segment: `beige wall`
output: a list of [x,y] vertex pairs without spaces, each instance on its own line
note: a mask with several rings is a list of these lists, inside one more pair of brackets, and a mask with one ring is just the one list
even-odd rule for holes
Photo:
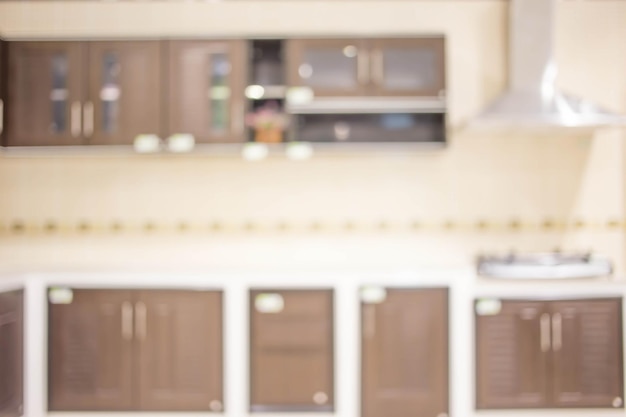
[[[351,1],[287,2],[283,1],[204,3],[185,2],[125,3],[57,2],[0,2],[0,34],[12,38],[203,36],[324,35],[350,35],[443,33],[447,34],[451,137],[448,150],[428,152],[317,155],[312,161],[291,162],[279,155],[258,163],[245,162],[234,156],[147,157],[131,156],[0,156],[0,260],[4,268],[189,267],[372,267],[389,268],[429,264],[469,265],[478,250],[594,249],[616,258],[621,276],[624,252],[622,231],[599,226],[624,218],[623,132],[608,129],[588,136],[545,135],[534,136],[518,132],[491,134],[466,130],[463,125],[503,89],[506,77],[506,1],[432,1]],[[626,111],[626,3],[619,1],[563,3],[559,8],[557,53],[563,88],[587,96],[618,111]],[[412,230],[406,226],[416,221],[429,227],[450,221],[465,227],[482,220],[503,225],[515,219],[534,226],[550,219],[558,223],[581,219],[600,227],[573,232],[521,230],[517,232],[461,230]],[[138,231],[112,235],[106,231],[77,236],[29,234],[17,236],[6,230],[15,220],[37,229],[50,219],[70,228],[84,221],[106,229],[114,220],[138,228],[151,221],[158,229],[147,236]],[[180,221],[189,224],[192,230],[182,235],[172,230]],[[239,229],[251,221],[260,229],[247,233]],[[275,225],[286,222],[295,230],[279,232]],[[211,232],[209,225],[217,221],[225,227],[219,232]],[[321,232],[307,231],[314,221],[323,225]],[[356,231],[341,229],[346,222],[355,223]],[[375,229],[382,220],[390,225],[390,230]]]

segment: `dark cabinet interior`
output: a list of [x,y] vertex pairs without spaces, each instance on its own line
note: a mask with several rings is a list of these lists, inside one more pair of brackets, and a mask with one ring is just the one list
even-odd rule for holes
[[477,391],[476,404],[478,408],[542,408],[567,407],[623,408],[623,390],[622,303],[620,299],[591,299],[587,300],[543,301],[521,300],[480,300],[476,302],[476,365]]
[[23,412],[23,380],[24,376],[23,351],[24,344],[23,337],[24,328],[23,317],[23,310],[24,294],[22,290],[0,293],[0,415],[10,417],[22,416]]
[[323,114],[301,114],[293,117],[298,140],[306,142],[367,143],[383,142],[392,143],[404,142],[423,143],[445,143],[445,114],[391,113],[381,113],[361,114],[325,113]]
[[379,295],[374,298],[367,296],[366,289],[362,290],[361,318],[362,351],[361,355],[362,377],[362,417],[401,417],[406,416],[425,417],[447,415],[448,408],[448,291],[444,289],[378,289]]
[[159,42],[143,41],[125,41],[121,42],[10,42],[9,47],[9,98],[7,144],[11,146],[37,146],[99,144],[130,144],[138,134],[159,134],[161,121],[160,102],[160,51]]
[[225,41],[167,41],[169,80],[169,87],[167,103],[168,127],[167,134],[193,134],[197,143],[208,143],[243,142],[245,138],[244,119],[244,88],[246,76],[246,43],[242,40]]
[[49,295],[49,411],[143,410],[148,411],[222,411],[222,317],[221,292],[212,291],[128,290],[85,290],[51,289]]
[[255,290],[250,292],[250,407],[252,411],[332,411],[334,407],[333,358],[333,290]]

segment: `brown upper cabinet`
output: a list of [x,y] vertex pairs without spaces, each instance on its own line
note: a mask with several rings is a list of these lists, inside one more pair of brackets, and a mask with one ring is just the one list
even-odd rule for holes
[[138,134],[159,134],[161,114],[160,107],[160,43],[151,41],[95,42],[17,42],[9,43],[9,76],[7,135],[6,143],[10,146],[104,144],[130,144]]
[[88,143],[100,145],[133,143],[134,138],[140,134],[161,134],[161,72],[160,43],[155,41],[119,41],[117,42],[92,42],[88,43],[89,55],[89,91],[88,99],[84,104],[84,122],[83,131]]
[[490,300],[476,301],[477,407],[481,409],[578,407],[595,408],[623,408],[622,304],[621,299],[603,299],[560,301]]
[[448,289],[405,289],[363,288],[361,292],[362,336],[362,396],[362,417],[401,417],[405,416],[424,417],[446,416],[448,411]]
[[166,411],[222,411],[222,316],[221,291],[186,291],[152,290],[146,291],[50,289],[49,297],[49,411],[117,411],[121,410]]
[[0,415],[4,417],[16,417],[23,415],[23,375],[24,371],[23,362],[23,290],[0,293]]
[[292,87],[308,87],[312,89],[315,96],[392,96],[441,97],[445,96],[445,42],[443,37],[427,37],[407,39],[293,39],[287,41],[287,63],[288,85]]
[[168,123],[167,134],[193,134],[197,143],[210,143],[241,142],[245,141],[244,130],[244,89],[246,73],[246,42],[242,40],[218,41],[181,41],[167,41],[167,52],[169,69],[168,114]]
[[250,364],[251,380],[250,405],[251,411],[332,411],[334,407],[333,358],[333,290],[255,290],[250,292]]
[[7,145],[18,146],[39,145],[43,146],[56,145],[78,145],[83,143],[82,120],[83,103],[86,96],[84,89],[85,59],[85,43],[79,42],[10,42],[9,47],[9,84],[8,99],[10,103],[7,110],[7,124],[6,141]]
[[6,85],[7,79],[6,64],[7,60],[6,43],[0,39],[0,146],[4,146],[5,117],[6,99]]

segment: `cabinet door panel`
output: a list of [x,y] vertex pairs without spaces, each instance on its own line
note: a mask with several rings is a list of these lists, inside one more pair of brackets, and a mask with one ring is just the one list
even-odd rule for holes
[[333,294],[331,290],[268,290],[268,291],[250,291],[251,333],[251,351],[250,355],[251,369],[251,411],[332,411],[334,402],[333,373]]
[[243,88],[245,84],[245,50],[246,46],[244,41],[225,41],[221,42],[201,41],[172,41],[168,43],[169,83],[168,115],[169,119],[168,134],[184,133],[194,135],[197,142],[244,142],[244,101]]
[[367,417],[402,417],[409,415],[416,417],[428,417],[440,415],[448,412],[448,310],[447,289],[387,289],[384,301],[373,303],[362,302],[362,416]]
[[552,331],[553,335],[552,346],[554,366],[554,400],[557,407],[623,407],[623,385],[621,300],[589,300],[552,302]]
[[0,294],[0,414],[4,417],[14,417],[22,415],[23,393],[23,291],[19,290]]
[[290,87],[310,87],[313,91],[315,96],[345,96],[364,95],[369,81],[369,53],[366,43],[362,40],[321,40],[296,39],[287,41],[287,47],[288,83]]
[[84,43],[78,42],[11,42],[9,46],[9,84],[7,112],[7,144],[13,146],[50,145],[77,145],[82,143],[81,108],[84,90]]
[[161,134],[161,78],[160,43],[155,41],[124,41],[122,42],[90,42],[89,47],[89,62],[90,78],[89,101],[85,107],[84,128],[89,144],[132,144],[138,134]]
[[5,123],[6,119],[5,115],[7,103],[6,98],[7,74],[7,69],[6,65],[7,59],[7,45],[5,41],[0,40],[0,146],[6,146],[4,138],[4,133],[6,129]]
[[520,301],[479,300],[476,304],[476,347],[477,409],[498,408],[542,408],[550,405],[549,393],[551,384],[549,378],[550,342],[550,317],[547,304],[542,302]]
[[92,290],[73,290],[73,298],[68,304],[55,303],[53,295],[49,303],[49,410],[54,411],[66,411],[129,410],[134,409],[133,397],[132,360],[132,293],[128,291]]
[[140,410],[147,411],[222,411],[222,293],[215,291],[156,291],[142,291],[135,306],[137,350],[139,356],[138,369],[140,389]]
[[445,61],[444,38],[421,38],[417,39],[378,39],[373,41],[373,47],[371,53],[371,67],[372,89],[373,94],[387,96],[419,96],[436,97],[445,94]]

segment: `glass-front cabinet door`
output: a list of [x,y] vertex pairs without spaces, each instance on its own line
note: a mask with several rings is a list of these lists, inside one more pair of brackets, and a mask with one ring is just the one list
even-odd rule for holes
[[82,128],[82,108],[83,94],[85,44],[80,42],[24,42],[16,41],[10,43],[9,56],[9,85],[8,98],[12,106],[7,106],[6,135],[7,145],[14,146],[80,145],[83,141]]
[[445,50],[443,37],[432,37],[430,38],[396,39],[376,39],[371,41],[370,60],[371,89],[374,95],[381,96],[406,96],[445,97]]
[[181,41],[168,41],[169,60],[168,119],[167,136],[179,134],[192,135],[197,143],[224,143],[244,141],[244,98],[243,89],[246,73],[246,45],[244,40],[222,41]]
[[335,39],[294,39],[287,41],[287,53],[288,83],[289,87],[307,87],[311,89],[314,96],[357,96],[364,95],[369,81],[368,51],[365,41],[350,39],[339,40]]
[[83,131],[89,144],[105,145],[118,144],[132,144],[137,135],[150,134],[161,135],[161,70],[160,43],[156,41],[120,41],[116,42],[89,42],[89,100],[84,104]]

